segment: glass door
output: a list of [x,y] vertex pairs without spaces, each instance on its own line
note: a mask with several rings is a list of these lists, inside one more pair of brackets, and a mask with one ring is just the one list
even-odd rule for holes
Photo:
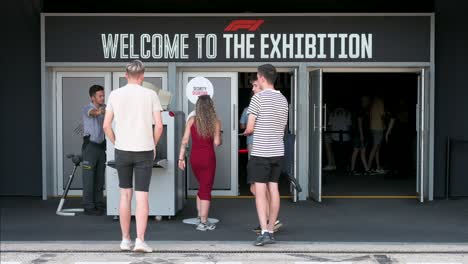
[[309,155],[310,159],[309,164],[310,168],[309,173],[309,183],[310,197],[316,201],[321,202],[322,188],[322,132],[324,125],[323,126],[322,97],[322,69],[318,69],[310,71],[309,76],[310,102],[310,109],[309,113],[310,119],[310,146]]
[[[83,131],[82,110],[84,106],[90,103],[89,88],[95,84],[103,86],[105,89],[106,99],[110,93],[111,83],[110,73],[102,72],[103,73],[93,72],[57,72],[57,126],[58,144],[57,153],[58,157],[57,194],[62,195],[69,176],[73,168],[73,163],[65,157],[69,154],[77,154],[81,155],[81,151],[83,140]],[[82,191],[82,171],[80,166],[77,170],[72,184],[70,188],[69,195],[81,195]]]
[[429,142],[428,132],[429,112],[428,105],[429,91],[429,72],[423,68],[420,72],[418,78],[418,102],[416,107],[417,125],[416,123],[417,131],[417,177],[416,190],[418,194],[419,201],[422,202],[429,197],[429,173],[428,162],[429,154],[428,156]]
[[[213,98],[218,116],[221,120],[223,133],[222,138],[223,144],[216,149],[216,156],[217,162],[215,178],[212,195],[223,195],[238,196],[238,188],[237,159],[238,130],[237,95],[238,86],[237,84],[238,74],[233,72],[183,72],[184,98],[183,104],[186,117],[195,109],[195,105],[188,100],[186,96],[185,89],[189,81],[196,77],[203,77],[209,80],[212,84],[214,92]],[[189,195],[195,195],[198,185],[189,164],[188,165],[188,182],[187,187]]]

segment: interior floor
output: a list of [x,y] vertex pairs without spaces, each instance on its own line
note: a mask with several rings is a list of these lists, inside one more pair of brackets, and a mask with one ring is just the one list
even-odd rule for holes
[[[323,101],[326,105],[327,129],[324,133],[323,144],[323,165],[323,182],[322,195],[366,195],[401,196],[416,195],[416,116],[415,112],[417,101],[418,75],[414,73],[324,73],[323,78]],[[384,108],[383,120],[385,129],[382,138],[380,150],[380,166],[381,170],[377,171],[375,159],[370,168],[371,171],[365,171],[360,152],[356,156],[354,171],[352,171],[352,153],[360,143],[360,136],[357,128],[358,116],[367,111],[372,116],[371,110],[372,104],[379,100],[383,102]],[[365,139],[365,162],[369,163],[370,154],[376,140],[369,129]],[[387,142],[386,134],[392,119],[394,125]],[[363,106],[368,99],[368,106]],[[330,159],[329,149],[332,153]]]
[[368,175],[364,174],[358,175],[350,175],[349,172],[343,171],[336,171],[332,172],[325,172],[322,174],[323,182],[322,192],[324,196],[371,196],[375,195],[384,196],[415,196],[416,181],[414,177],[410,177],[405,175],[400,177],[395,175],[386,174],[382,175]]

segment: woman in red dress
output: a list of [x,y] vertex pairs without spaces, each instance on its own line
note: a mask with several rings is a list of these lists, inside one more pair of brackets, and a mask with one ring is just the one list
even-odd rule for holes
[[217,227],[208,221],[208,216],[211,198],[211,192],[214,180],[216,168],[215,146],[221,145],[221,124],[217,116],[212,99],[207,95],[198,97],[195,109],[195,115],[189,118],[187,122],[184,134],[182,141],[178,164],[180,169],[184,170],[186,168],[185,159],[185,152],[191,136],[192,144],[190,156],[190,163],[194,174],[199,184],[197,199],[197,203],[198,217],[200,221],[196,229],[202,231],[213,230]]

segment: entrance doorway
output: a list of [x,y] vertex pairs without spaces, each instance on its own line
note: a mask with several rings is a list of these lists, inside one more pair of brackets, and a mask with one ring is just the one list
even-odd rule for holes
[[[238,78],[237,73],[233,72],[182,72],[183,82],[183,87],[187,87],[187,84],[194,78],[199,77],[203,77],[213,84],[213,99],[217,113],[222,125],[222,138],[223,144],[216,148],[216,175],[213,187],[212,195],[217,196],[238,196],[237,163],[237,132],[238,127],[237,122],[237,88]],[[196,195],[198,188],[198,184],[189,163],[187,171],[187,186],[189,195]],[[195,105],[189,101],[184,91],[183,109],[187,116],[195,109]]]
[[377,196],[381,198],[415,197],[422,202],[428,195],[428,121],[428,98],[429,78],[426,69],[316,69],[309,72],[310,98],[310,147],[310,159],[309,190],[311,198],[320,202],[322,198],[341,198],[362,196],[367,197]]
[[322,138],[322,162],[323,196],[416,196],[416,176],[417,168],[416,164],[417,154],[416,110],[418,90],[418,73],[323,73],[323,98],[325,125]]
[[[240,118],[245,108],[249,106],[252,90],[251,81],[257,75],[253,70],[248,72],[243,72],[239,71],[235,72],[228,71],[224,72],[219,71],[213,72],[185,71],[181,73],[183,87],[186,87],[188,83],[192,78],[199,77],[203,77],[209,80],[213,84],[214,90],[213,100],[220,119],[221,119],[223,132],[223,145],[216,149],[217,161],[217,168],[215,180],[212,192],[213,196],[251,196],[247,179],[247,167],[248,157],[246,137],[242,135],[244,129],[240,127]],[[294,125],[294,96],[297,85],[295,71],[289,71],[284,69],[279,72],[275,86],[288,100],[290,107],[289,121],[286,133],[293,136],[296,132]],[[280,194],[284,196],[291,196],[295,202],[298,193],[289,185],[288,175],[282,175],[280,182]],[[188,168],[188,195],[195,195],[197,191],[198,186],[190,168]],[[187,98],[184,91],[183,108],[187,116],[193,111],[194,106]],[[290,163],[290,174],[294,178],[295,164],[294,156]],[[295,151],[295,141],[291,145],[293,153]]]
[[[256,72],[241,72],[237,74],[239,79],[238,88],[238,113],[239,119],[238,144],[238,170],[239,178],[238,176],[239,195],[244,196],[248,196],[252,195],[250,191],[250,186],[247,182],[247,171],[248,155],[247,138],[242,135],[243,131],[242,125],[240,120],[244,111],[249,106],[250,100],[253,95],[252,88],[252,83],[256,78]],[[279,90],[286,98],[290,106],[290,111],[288,125],[286,129],[288,134],[289,133],[293,134],[293,115],[292,111],[293,107],[293,88],[294,74],[291,72],[279,72],[275,85],[275,89]],[[280,195],[285,196],[291,195],[290,183],[286,174],[280,177],[279,185]]]
[[[55,85],[56,89],[55,113],[56,117],[54,125],[55,129],[54,133],[57,135],[57,141],[55,146],[57,161],[54,184],[55,190],[53,195],[62,195],[67,183],[69,175],[73,168],[73,164],[65,157],[69,154],[81,154],[81,148],[83,140],[82,108],[90,102],[89,93],[89,88],[95,84],[103,86],[105,90],[106,102],[111,91],[123,86],[127,83],[124,72],[112,71],[101,71],[98,69],[91,68],[86,71],[58,71],[54,72],[56,81]],[[167,73],[153,68],[147,68],[145,75],[145,82],[150,83],[156,87],[167,91]],[[82,169],[80,166],[76,172],[75,177],[69,192],[70,195],[82,195]],[[107,149],[107,156],[109,160],[114,160],[114,146],[108,140]]]

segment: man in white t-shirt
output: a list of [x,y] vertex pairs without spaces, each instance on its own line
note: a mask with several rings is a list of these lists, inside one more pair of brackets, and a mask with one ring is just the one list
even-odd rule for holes
[[[112,92],[109,97],[103,126],[106,136],[115,146],[115,162],[119,178],[120,196],[120,208],[119,212],[122,235],[121,250],[127,251],[132,250],[139,252],[152,252],[151,248],[146,244],[144,238],[146,230],[149,209],[148,200],[148,193],[157,144],[163,131],[163,127],[161,114],[162,108],[156,92],[141,86],[144,79],[144,66],[141,61],[136,60],[129,63],[126,68],[127,85]],[[135,174],[136,216],[137,237],[134,246],[131,241],[130,234],[131,212],[131,205],[133,186],[133,174]],[[115,121],[115,133],[112,127],[112,121]]]
[[[352,124],[352,122],[351,113],[347,110],[346,109],[341,107],[337,107],[330,113],[328,125],[329,125],[332,131],[336,131],[349,132],[351,128]],[[333,141],[338,142],[342,140],[344,142],[348,142],[350,139],[350,135],[347,133],[343,133],[340,139],[340,133],[333,133],[332,137]]]

